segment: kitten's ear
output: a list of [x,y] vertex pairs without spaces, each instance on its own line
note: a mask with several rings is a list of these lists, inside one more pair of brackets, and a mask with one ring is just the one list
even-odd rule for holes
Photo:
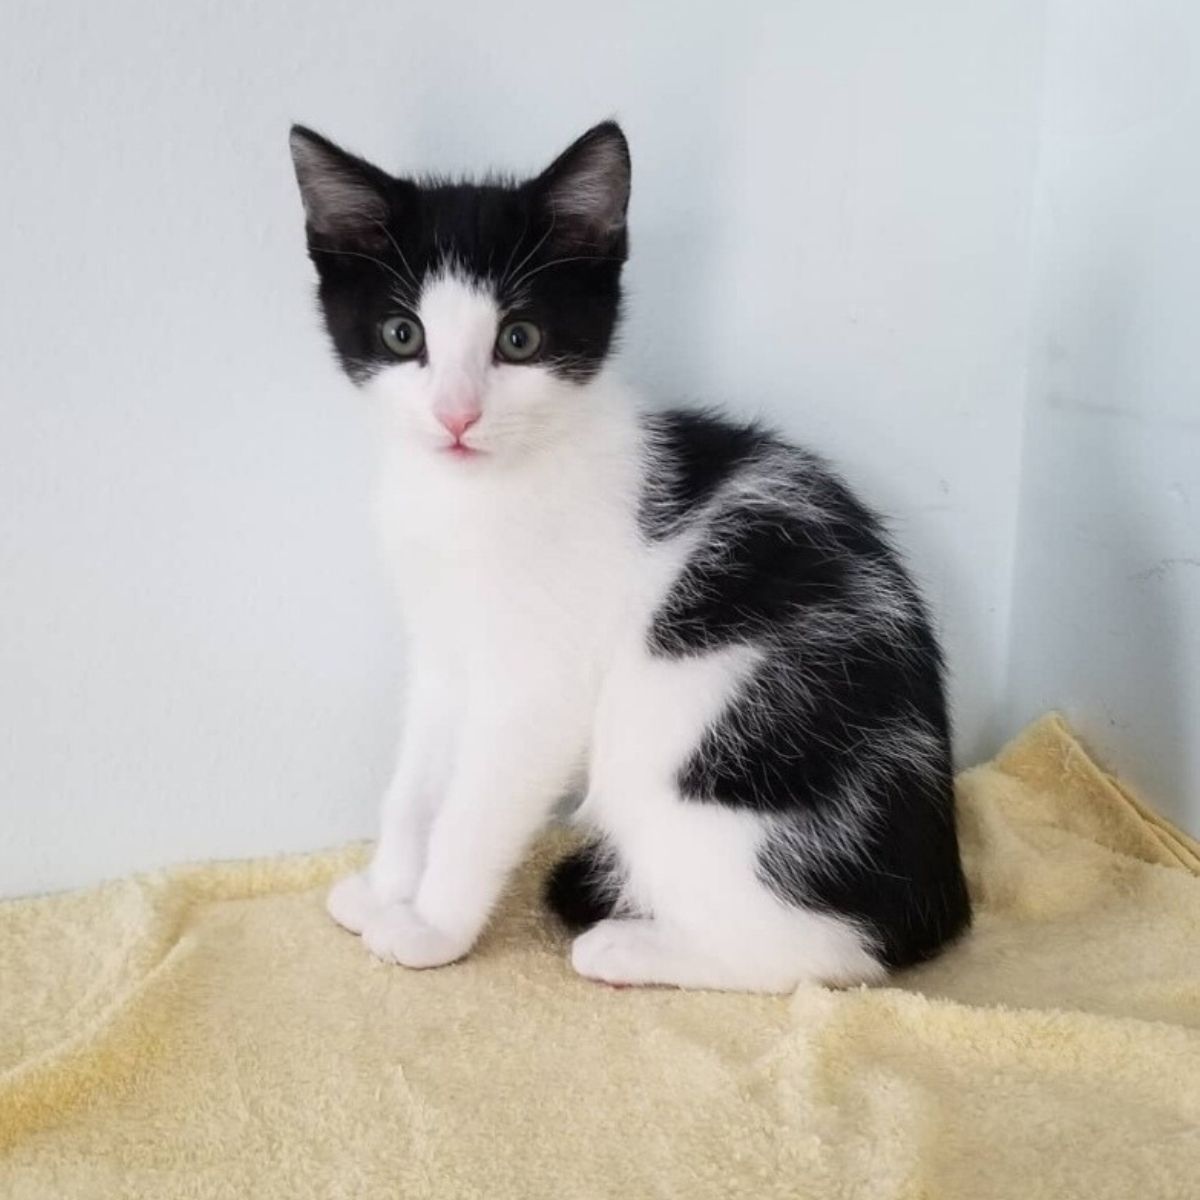
[[334,244],[349,243],[367,246],[382,244],[386,240],[385,225],[389,215],[388,195],[393,182],[387,174],[303,126],[294,125],[290,134],[291,153],[305,211],[309,238]]
[[534,182],[534,187],[554,220],[556,237],[604,249],[611,247],[623,237],[630,190],[631,162],[627,141],[619,126],[614,121],[605,121],[589,130],[564,151]]

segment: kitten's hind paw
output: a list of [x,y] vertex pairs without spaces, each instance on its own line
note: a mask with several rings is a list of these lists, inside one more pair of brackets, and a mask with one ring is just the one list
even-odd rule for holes
[[587,978],[619,987],[657,982],[653,966],[658,954],[657,939],[651,922],[644,919],[605,919],[574,939],[571,952],[571,963],[577,973]]
[[363,940],[370,952],[379,959],[416,969],[430,968],[445,965],[463,957],[470,950],[470,943],[441,931],[428,924],[410,904],[396,903],[381,908],[369,919],[363,931]]
[[335,922],[352,933],[362,934],[369,919],[380,911],[382,907],[375,897],[365,872],[359,872],[340,879],[331,887],[326,899],[326,910]]

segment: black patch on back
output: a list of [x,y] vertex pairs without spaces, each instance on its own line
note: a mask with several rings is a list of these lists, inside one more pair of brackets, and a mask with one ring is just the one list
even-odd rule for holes
[[[951,763],[940,651],[919,596],[875,517],[817,457],[787,446],[754,426],[725,425],[709,416],[694,424],[670,415],[670,435],[654,439],[665,479],[691,481],[665,492],[658,479],[647,480],[644,527],[669,533],[698,520],[705,534],[653,619],[648,636],[651,653],[675,658],[743,644],[759,650],[762,662],[677,772],[680,793],[698,803],[716,803],[760,813],[779,834],[763,843],[759,867],[765,883],[789,902],[854,918],[875,939],[882,962],[893,968],[922,960],[968,925],[971,913],[955,835]],[[826,847],[818,856],[797,847]],[[787,837],[789,822],[801,836]]]
[[647,417],[645,424],[653,444],[662,450],[651,459],[652,476],[643,495],[640,516],[643,533],[650,538],[666,537],[685,516],[704,504],[734,471],[772,441],[770,435],[751,424],[735,425],[714,414],[699,411],[673,410]]

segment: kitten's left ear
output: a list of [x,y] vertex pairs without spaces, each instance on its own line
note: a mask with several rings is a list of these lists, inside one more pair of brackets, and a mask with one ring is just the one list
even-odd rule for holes
[[590,245],[600,250],[610,250],[623,239],[630,189],[631,163],[628,145],[621,128],[614,121],[605,121],[589,130],[564,151],[532,184],[554,221],[556,239]]

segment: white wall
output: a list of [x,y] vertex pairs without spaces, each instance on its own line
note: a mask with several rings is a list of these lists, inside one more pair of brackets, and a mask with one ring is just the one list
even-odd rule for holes
[[660,394],[760,409],[834,455],[899,526],[944,623],[954,665],[962,757],[984,753],[998,737],[1015,530],[1025,339],[1028,205],[1037,134],[1042,3],[868,2],[527,4],[271,1],[254,5],[58,2],[0,8],[0,162],[0,745],[0,892],[49,888],[179,859],[303,848],[367,833],[389,758],[396,671],[385,595],[366,532],[364,431],[317,330],[285,137],[289,121],[306,120],[392,168],[536,168],[592,121],[613,112],[625,122],[636,157],[626,370]]
[[1200,7],[1192,0],[1053,0],[1048,24],[1044,121],[1036,193],[1035,276],[1028,413],[1012,640],[1010,722],[1014,726],[1050,706],[1061,707],[1099,753],[1166,812],[1200,830],[1200,200]]

